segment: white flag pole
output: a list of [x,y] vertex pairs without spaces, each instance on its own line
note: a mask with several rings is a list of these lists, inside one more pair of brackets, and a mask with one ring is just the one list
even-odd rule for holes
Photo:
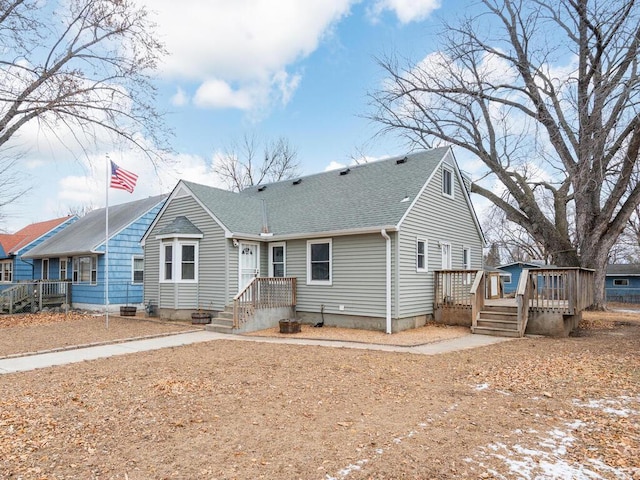
[[109,190],[112,165],[109,157],[107,154],[107,173],[105,189],[106,193],[105,236],[105,263],[104,261],[105,269],[105,313],[106,329],[109,330],[109,247]]

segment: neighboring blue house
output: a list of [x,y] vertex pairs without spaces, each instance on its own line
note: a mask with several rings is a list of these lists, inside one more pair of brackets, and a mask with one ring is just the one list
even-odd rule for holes
[[607,268],[605,283],[607,301],[613,302],[634,303],[640,303],[640,265],[636,264],[610,264]]
[[502,276],[504,288],[504,294],[506,295],[514,293],[516,291],[521,274],[523,269],[537,269],[547,267],[552,267],[551,265],[547,265],[542,261],[535,260],[526,262],[523,261],[519,262],[514,262],[496,267],[498,269],[506,273],[507,274]]
[[0,234],[0,291],[5,289],[18,282],[42,279],[48,279],[48,269],[43,276],[41,269],[36,270],[33,261],[26,259],[26,254],[45,241],[74,223],[79,218],[73,215],[31,224],[12,234]]
[[[89,213],[67,228],[31,250],[25,257],[33,260],[36,275],[48,266],[50,279],[70,279],[72,283],[72,307],[92,309],[104,307],[106,297],[105,276],[105,224],[106,212],[104,208]],[[109,284],[109,305],[115,307],[123,305],[138,305],[142,303],[142,292],[144,272],[143,250],[140,244],[141,238],[166,200],[166,194],[145,199],[109,207],[109,242],[108,246]]]

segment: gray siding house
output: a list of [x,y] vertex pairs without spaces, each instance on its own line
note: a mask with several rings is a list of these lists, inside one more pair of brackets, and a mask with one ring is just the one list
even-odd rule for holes
[[235,297],[257,278],[293,278],[295,316],[305,323],[324,321],[328,325],[351,326],[393,332],[422,325],[433,315],[434,291],[434,271],[442,269],[481,269],[484,239],[470,200],[469,193],[451,150],[446,147],[255,187],[236,193],[184,181],[179,182],[143,237],[145,270],[144,281],[144,301],[157,304],[160,315],[169,318],[186,318],[197,309],[216,314],[233,306]]

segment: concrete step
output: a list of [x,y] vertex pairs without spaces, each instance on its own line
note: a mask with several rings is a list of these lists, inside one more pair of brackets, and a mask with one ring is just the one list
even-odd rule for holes
[[226,311],[219,312],[217,316],[217,318],[224,319],[233,320],[233,310],[229,311],[231,312],[224,310]]
[[212,323],[206,325],[205,328],[206,331],[210,331],[218,333],[228,334],[232,334],[233,332],[233,326],[231,325],[227,325],[215,323],[212,319]]
[[517,331],[501,329],[502,328],[482,327],[477,327],[472,327],[472,333],[476,334],[480,334],[493,336],[510,337],[521,337]]
[[232,327],[233,325],[233,318],[222,318],[218,316],[218,317],[213,318],[209,324],[213,324]]

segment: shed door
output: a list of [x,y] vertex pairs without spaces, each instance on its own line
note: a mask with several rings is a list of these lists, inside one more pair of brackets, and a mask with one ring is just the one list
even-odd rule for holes
[[239,291],[242,291],[251,281],[255,277],[259,275],[259,247],[257,243],[240,242],[239,247]]
[[489,278],[490,278],[490,298],[498,298],[499,296],[499,275],[495,274],[491,274]]

